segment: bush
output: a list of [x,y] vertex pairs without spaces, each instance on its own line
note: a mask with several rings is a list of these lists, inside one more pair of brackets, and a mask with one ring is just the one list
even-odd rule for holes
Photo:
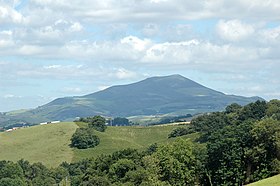
[[190,128],[178,127],[180,128],[177,128],[171,131],[171,132],[168,136],[168,138],[172,138],[185,135],[189,134],[194,132],[194,130]]
[[98,131],[103,132],[104,132],[107,127],[105,124],[106,120],[101,116],[95,116],[91,118],[87,118],[88,122],[89,129],[90,128],[92,128]]
[[76,148],[81,149],[92,148],[96,146],[100,143],[100,138],[99,140],[98,136],[94,135],[94,133],[93,129],[89,128],[78,128],[74,134],[73,135],[71,139],[71,146],[74,147],[78,147]]

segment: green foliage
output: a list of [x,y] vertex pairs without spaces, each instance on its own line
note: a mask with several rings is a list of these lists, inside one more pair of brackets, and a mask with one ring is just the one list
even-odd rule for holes
[[71,139],[71,146],[79,149],[83,149],[92,148],[98,145],[100,141],[99,139],[94,133],[93,129],[89,128],[78,128],[74,134],[73,135]]
[[87,121],[89,128],[93,128],[98,131],[103,132],[107,129],[106,128],[105,122],[106,122],[105,118],[104,118],[100,116],[95,116],[91,118],[87,118]]
[[274,100],[276,99],[269,101],[267,104],[266,114],[268,117],[272,117],[273,119],[280,120],[280,101],[278,100]]
[[188,127],[179,127],[174,129],[173,129],[169,135],[168,134],[168,138],[172,138],[185,135],[190,134],[195,132],[192,128]]
[[18,178],[22,178],[23,176],[23,171],[21,167],[19,165],[9,161],[1,161],[0,164],[0,178],[9,178],[13,179]]
[[[94,148],[85,149],[79,150],[81,149],[74,149],[74,161],[78,161],[87,158],[96,157],[102,154],[111,154],[116,151],[118,151],[122,149],[131,148],[137,149],[144,150],[154,143],[162,144],[163,143],[167,143],[173,141],[173,139],[168,139],[167,137],[170,132],[178,126],[169,126],[163,126],[141,127],[133,127],[135,126],[127,127],[122,126],[118,127],[113,127],[109,126],[106,130],[106,132],[100,132],[96,131],[95,133],[100,139],[100,144]],[[188,135],[185,137],[190,137],[193,139],[199,135],[200,134],[190,136]]]
[[242,141],[238,139],[243,137],[241,132],[241,134],[234,128],[228,126],[214,133],[210,136],[209,141],[207,145],[208,157],[207,167],[211,175],[211,182],[215,185],[242,185],[242,181],[244,180],[244,170],[245,166],[243,161],[244,153],[242,147]]
[[232,103],[234,104],[228,105],[225,109],[225,113],[229,114],[230,113],[235,113],[239,112],[242,108],[242,106],[236,103]]
[[112,125],[115,126],[128,126],[129,124],[129,120],[127,118],[117,117],[118,118],[114,118],[112,121]]
[[3,186],[26,186],[26,183],[22,180],[18,178],[13,179],[11,178],[4,178],[0,179],[0,185]]
[[243,107],[240,113],[239,118],[242,121],[249,119],[258,120],[262,119],[265,115],[266,113],[267,105],[265,101],[259,101],[259,100],[257,101],[249,104]]
[[109,180],[105,177],[97,176],[93,176],[87,181],[83,182],[83,185],[92,186],[110,186],[111,184]]
[[[174,140],[169,138],[168,143],[163,143],[150,145],[147,141],[141,142],[148,148],[141,151],[129,148],[117,151],[111,154],[105,154],[96,158],[87,159],[69,164],[65,162],[61,164],[58,168],[49,169],[41,163],[30,164],[27,160],[20,160],[16,163],[8,161],[0,161],[0,185],[18,185],[51,185],[58,184],[67,177],[72,185],[130,185],[143,186],[156,185],[160,186],[169,185],[219,185],[223,186],[242,185],[278,174],[280,173],[280,122],[275,116],[278,112],[278,101],[272,101],[268,103],[257,102],[247,105],[241,108],[237,105],[231,105],[223,112],[215,113],[199,116],[193,120],[190,127],[205,136],[205,143],[195,144],[185,137]],[[139,131],[146,131],[142,135],[147,139],[151,135],[147,135],[148,130],[154,138],[156,134],[163,135],[165,139],[170,130],[175,128],[163,127],[157,134],[158,127],[140,127],[136,128],[122,127],[116,127],[119,129],[125,129],[122,136],[129,134],[127,141],[133,141],[133,138],[140,133]],[[107,132],[101,132],[95,131],[99,136],[108,135],[112,137],[110,130],[116,129],[109,127]],[[92,128],[82,128],[76,131],[86,131],[93,130]],[[179,131],[183,129],[176,129],[176,134],[181,132]],[[165,132],[161,131],[168,128]]]
[[115,163],[110,166],[109,173],[110,177],[114,180],[117,181],[125,177],[127,172],[131,171],[136,170],[136,165],[132,160],[128,159],[120,159]]
[[196,164],[197,162],[193,150],[193,146],[191,142],[187,140],[180,139],[175,142],[174,143],[159,147],[156,152],[152,156],[156,159],[156,163],[160,170],[160,180],[168,182],[172,185],[194,185],[196,178]]

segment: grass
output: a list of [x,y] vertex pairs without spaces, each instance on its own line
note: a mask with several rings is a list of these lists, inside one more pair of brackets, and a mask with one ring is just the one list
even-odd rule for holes
[[[75,149],[74,152],[74,161],[80,160],[84,158],[88,158],[95,157],[102,154],[109,154],[115,151],[127,148],[133,148],[143,150],[149,146],[154,143],[167,143],[174,140],[172,139],[167,139],[168,135],[173,129],[179,126],[161,126],[141,127],[134,127],[108,127],[106,132],[96,132],[97,136],[99,136],[100,140],[100,144],[96,147],[91,149],[83,149],[85,150]],[[194,139],[197,136],[192,135]]]
[[25,159],[33,163],[36,162],[41,162],[49,167],[55,167],[59,165],[63,161],[71,162],[74,154],[72,150],[69,146],[71,137],[77,127],[77,125],[71,122],[62,123],[47,125],[43,125],[20,129],[12,132],[8,132],[0,133],[0,160],[6,160],[17,161],[21,159]]
[[277,175],[266,179],[260,180],[260,181],[249,184],[246,186],[279,186],[280,184],[280,175]]
[[[71,137],[72,135],[78,127],[86,127],[86,123],[78,123],[78,125],[72,122],[66,122],[55,124],[34,126],[32,127],[21,129],[11,132],[6,132],[0,133],[0,160],[6,160],[17,161],[21,159],[25,159],[33,163],[36,162],[41,162],[49,167],[55,167],[64,161],[71,162],[80,160],[86,158],[91,158],[103,154],[109,154],[115,151],[127,148],[133,148],[143,150],[154,143],[168,143],[174,141],[174,139],[167,139],[168,135],[173,129],[179,127],[170,125],[164,126],[160,126],[142,127],[138,126],[128,127],[108,127],[105,132],[96,132],[100,139],[100,143],[97,147],[90,149],[73,149],[69,146]],[[192,134],[188,136],[184,136],[184,138],[189,138],[193,139],[197,137],[197,134]]]

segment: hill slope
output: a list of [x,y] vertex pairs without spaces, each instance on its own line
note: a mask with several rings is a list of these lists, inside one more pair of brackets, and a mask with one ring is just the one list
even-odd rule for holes
[[277,175],[275,176],[261,180],[260,181],[249,184],[246,186],[279,186],[280,184],[280,175]]
[[82,117],[95,115],[118,116],[154,115],[159,114],[181,114],[207,112],[222,110],[226,106],[234,102],[242,105],[247,104],[262,98],[254,97],[250,98],[224,94],[201,85],[191,80],[179,75],[170,75],[172,76],[155,77],[149,78],[142,81],[126,85],[113,86],[105,90],[84,96],[60,98],[40,107],[17,115],[16,117],[29,118],[39,122],[45,120],[71,120],[77,117]]
[[75,130],[78,126],[72,122],[57,123],[59,124],[42,125],[21,129],[11,132],[6,132],[0,133],[0,160],[9,160],[16,161],[23,158],[33,163],[36,162],[41,162],[49,167],[55,167],[64,161],[70,162],[80,160],[84,158],[96,157],[101,154],[109,154],[115,151],[127,148],[134,148],[143,150],[153,143],[164,143],[172,141],[174,139],[168,139],[167,136],[172,130],[179,126],[165,126],[143,127],[108,127],[105,133],[96,132],[100,139],[100,143],[96,148],[90,149],[73,149],[69,147],[71,137]]
[[23,158],[33,163],[36,162],[41,162],[49,167],[55,167],[59,165],[63,161],[71,162],[74,154],[72,150],[69,146],[71,137],[75,131],[77,127],[76,123],[69,122],[67,123],[63,123],[39,126],[35,126],[27,128],[19,129],[15,131],[11,132],[6,132],[0,133],[0,160],[6,160],[17,161]]
[[[168,135],[173,129],[179,127],[177,126],[166,125],[164,126],[138,127],[137,126],[133,127],[108,127],[106,132],[96,132],[100,139],[100,145],[92,149],[87,149],[83,150],[75,149],[74,152],[74,161],[83,159],[84,158],[95,157],[102,154],[109,154],[121,149],[130,148],[144,150],[151,145],[155,143],[165,143],[173,141],[175,139],[168,139]],[[195,137],[197,134],[193,134],[185,137]]]

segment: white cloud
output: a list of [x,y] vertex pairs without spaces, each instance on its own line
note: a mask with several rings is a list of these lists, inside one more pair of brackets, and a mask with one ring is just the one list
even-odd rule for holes
[[19,96],[11,94],[7,94],[3,96],[3,98],[8,99],[18,98],[22,98],[22,96]]
[[136,77],[137,75],[136,73],[123,68],[118,68],[120,69],[115,70],[117,71],[112,75],[115,76],[119,79],[127,79]]
[[1,4],[1,1],[0,4],[0,23],[5,24],[10,24],[12,23],[19,24],[24,22],[24,18],[21,14],[11,7],[4,4]]
[[122,44],[126,44],[130,45],[133,49],[140,51],[142,51],[146,49],[147,47],[151,42],[150,40],[146,39],[142,40],[134,36],[129,36],[127,37],[126,37],[120,40],[121,45]]
[[74,94],[78,94],[82,92],[82,89],[79,87],[64,87],[62,91],[62,92],[73,95]]
[[[93,91],[89,87],[95,87],[122,82],[129,82],[143,78],[147,73],[149,76],[176,73],[195,74],[191,77],[204,78],[205,82],[215,81],[224,82],[220,84],[221,89],[230,82],[240,83],[236,91],[254,93],[253,87],[262,87],[262,90],[255,89],[255,91],[263,95],[276,95],[279,76],[280,40],[280,1],[244,0],[210,0],[202,1],[180,0],[149,0],[145,1],[113,0],[102,1],[92,0],[76,0],[71,2],[64,0],[30,0],[22,3],[18,0],[12,1],[0,1],[0,58],[0,82],[1,86],[0,97],[15,92],[22,92],[9,87],[44,87],[48,86],[58,90],[62,87],[69,87],[68,91],[78,92],[77,86],[83,91]],[[257,81],[250,84],[251,89],[239,89],[251,81]],[[234,88],[228,86],[227,92],[231,92]],[[57,97],[54,93],[48,97]],[[89,83],[82,88],[82,83]],[[211,78],[216,73],[216,79]],[[29,95],[29,90],[24,91]],[[40,94],[39,89],[36,95]],[[57,83],[56,87],[52,86]]]
[[220,37],[226,40],[231,41],[233,42],[238,41],[245,39],[254,33],[254,27],[248,24],[244,23],[243,23],[239,20],[234,19],[236,20],[223,21],[225,20],[220,20],[217,25],[217,31]]
[[111,86],[104,85],[100,85],[102,86],[98,86],[98,89],[99,91],[104,90],[110,87]]
[[78,32],[83,30],[83,26],[78,22],[76,22],[72,24],[69,29],[71,32]]
[[280,42],[279,43],[280,39],[280,26],[277,26],[279,27],[264,29],[259,31],[260,37],[259,36],[259,41],[266,44],[278,44],[279,46]]
[[20,47],[18,52],[20,53],[18,54],[27,55],[38,55],[42,53],[44,49],[42,48],[44,47],[33,45],[22,45],[24,46]]

